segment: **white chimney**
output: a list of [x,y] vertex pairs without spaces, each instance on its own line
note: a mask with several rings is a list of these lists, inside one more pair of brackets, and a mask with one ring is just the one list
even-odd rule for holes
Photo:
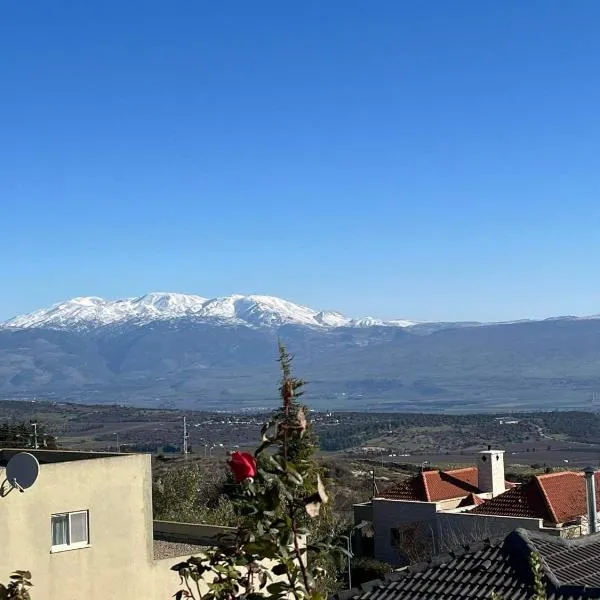
[[598,529],[596,501],[595,477],[595,469],[589,465],[584,470],[586,481],[586,492],[589,527],[589,533],[597,533]]
[[488,445],[488,449],[480,452],[480,459],[478,467],[478,486],[481,493],[491,493],[492,497],[499,495],[505,491],[504,454],[504,450],[493,450]]

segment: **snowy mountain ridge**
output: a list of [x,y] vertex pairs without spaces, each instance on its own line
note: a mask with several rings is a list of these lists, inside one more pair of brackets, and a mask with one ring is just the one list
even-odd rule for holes
[[114,300],[107,300],[97,297],[79,297],[27,314],[15,317],[0,324],[0,329],[20,329],[35,328],[83,330],[128,323],[143,324],[153,321],[175,319],[188,317],[213,323],[239,325],[250,327],[278,327],[284,325],[299,325],[322,329],[341,327],[365,327],[382,326],[411,327],[417,322],[402,320],[383,321],[368,317],[363,319],[352,319],[337,312],[315,310],[277,297],[258,295],[234,295],[209,299],[196,295],[154,292],[139,297]]

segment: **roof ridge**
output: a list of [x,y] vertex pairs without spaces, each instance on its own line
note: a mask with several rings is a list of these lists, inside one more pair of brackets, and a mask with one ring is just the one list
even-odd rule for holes
[[584,474],[580,472],[574,471],[558,471],[560,472],[544,473],[534,476],[541,479],[549,479],[554,477],[558,477],[568,475],[584,476]]
[[[527,560],[534,553],[538,555],[541,562],[542,569],[547,580],[555,590],[561,589],[561,583],[549,564],[544,555],[538,548],[535,543],[536,539],[547,539],[548,535],[539,532],[533,532],[524,528],[516,528],[509,536],[515,536],[524,547],[527,553]],[[567,541],[571,541],[558,536],[552,542],[560,544]],[[533,576],[532,571],[529,575]],[[513,545],[515,538],[513,537]]]
[[471,466],[458,468],[456,469],[445,470],[439,469],[440,472],[444,471],[442,472],[449,474],[462,472],[467,471],[477,470],[478,468],[477,466],[473,465]]
[[[420,474],[420,478],[423,483],[425,494],[427,501],[431,502],[431,497],[429,489],[427,482],[427,478],[425,476],[426,471],[422,471]],[[439,474],[439,469],[438,472]]]
[[546,506],[549,510],[550,513],[553,518],[555,523],[559,522],[553,506],[551,502],[539,476],[535,474],[534,479],[543,496]]

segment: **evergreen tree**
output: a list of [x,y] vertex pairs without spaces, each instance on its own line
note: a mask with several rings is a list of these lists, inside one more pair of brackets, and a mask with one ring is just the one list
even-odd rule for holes
[[[292,367],[293,355],[289,353],[284,345],[280,341],[278,346],[279,354],[278,360],[282,374],[279,390],[282,403],[273,416],[274,420],[279,421],[283,427],[300,430],[301,436],[291,436],[286,448],[287,454],[286,459],[295,465],[302,461],[314,461],[314,456],[318,445],[318,441],[313,429],[310,419],[310,408],[298,400],[304,393],[305,380],[297,378],[293,375]],[[314,474],[316,478],[316,464]],[[315,482],[310,480],[311,485]]]

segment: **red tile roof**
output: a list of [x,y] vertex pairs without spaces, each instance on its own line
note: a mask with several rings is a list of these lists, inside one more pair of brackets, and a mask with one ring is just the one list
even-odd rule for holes
[[[587,514],[585,479],[583,473],[569,472],[561,472],[535,476],[527,483],[509,490],[487,501],[473,509],[472,513],[493,515],[540,518],[548,522],[556,524],[569,522]],[[600,483],[600,472],[595,475],[597,490]]]
[[540,493],[537,485],[532,485],[533,479],[532,482],[519,486],[514,487],[474,508],[471,512],[478,514],[501,516],[541,518],[547,521],[552,521],[552,516],[544,499]]
[[477,466],[447,471],[425,471],[401,483],[384,490],[379,497],[394,500],[406,500],[432,502],[463,497],[471,493],[478,493],[477,483],[478,479],[478,473]]
[[484,503],[484,500],[477,495],[472,493],[469,494],[469,495],[462,499],[458,506],[459,507],[467,507],[475,505],[476,506]]

